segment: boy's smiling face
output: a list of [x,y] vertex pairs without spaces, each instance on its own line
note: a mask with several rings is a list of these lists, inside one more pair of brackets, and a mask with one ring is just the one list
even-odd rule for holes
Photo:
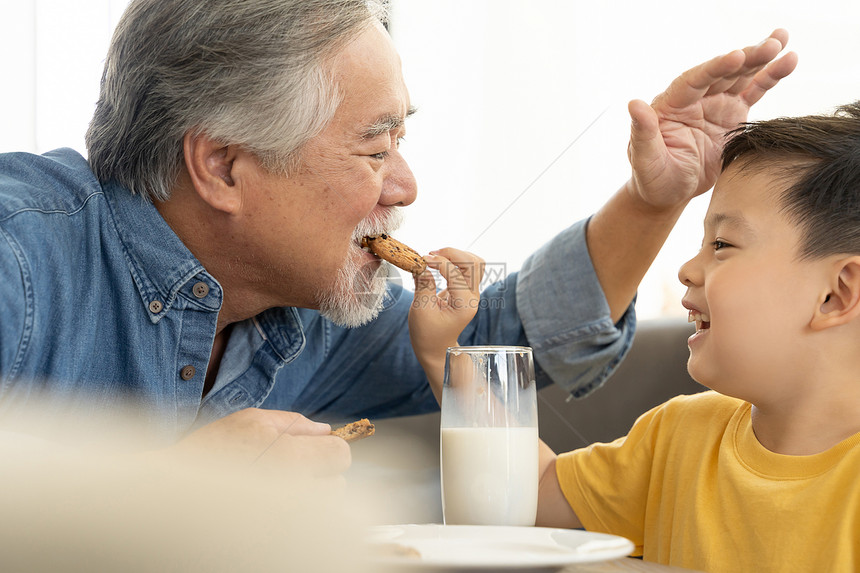
[[679,279],[688,289],[682,302],[697,325],[697,332],[689,339],[690,355],[688,366],[691,376],[701,383],[720,392],[756,403],[762,400],[777,400],[791,396],[808,384],[803,334],[807,332],[815,309],[821,305],[828,288],[828,260],[799,260],[800,230],[780,211],[779,192],[786,183],[776,170],[741,171],[737,165],[732,165],[718,178],[704,222],[704,239],[699,253],[680,268]]

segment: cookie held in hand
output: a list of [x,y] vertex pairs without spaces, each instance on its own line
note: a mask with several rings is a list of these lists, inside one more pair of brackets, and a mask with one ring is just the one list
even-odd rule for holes
[[415,275],[420,274],[426,269],[427,264],[423,257],[410,247],[386,234],[362,237],[361,246],[367,248],[373,253],[379,257],[402,269]]
[[348,442],[356,441],[370,436],[374,434],[375,430],[374,424],[370,423],[368,419],[365,418],[348,424],[330,432],[331,434],[340,437]]

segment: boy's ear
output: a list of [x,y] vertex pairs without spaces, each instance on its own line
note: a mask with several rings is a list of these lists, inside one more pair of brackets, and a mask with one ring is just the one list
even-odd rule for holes
[[186,167],[194,189],[201,199],[215,209],[232,214],[241,204],[240,188],[233,179],[233,167],[237,152],[236,146],[226,146],[204,134],[195,134],[190,132],[185,134],[183,141],[183,150]]
[[852,256],[838,260],[834,265],[833,279],[828,292],[824,293],[817,309],[813,316],[810,326],[815,330],[820,330],[849,323],[860,315],[860,256]]

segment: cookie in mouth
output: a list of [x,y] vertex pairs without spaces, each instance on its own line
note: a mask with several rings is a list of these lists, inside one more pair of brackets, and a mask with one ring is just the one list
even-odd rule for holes
[[420,274],[426,269],[427,264],[424,258],[413,249],[401,242],[388,235],[383,233],[378,235],[370,235],[366,236],[361,239],[361,247],[367,249],[380,258],[387,261],[397,267],[415,275]]

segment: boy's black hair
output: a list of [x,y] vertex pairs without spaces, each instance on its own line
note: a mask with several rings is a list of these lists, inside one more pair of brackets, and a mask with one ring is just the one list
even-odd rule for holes
[[742,171],[768,171],[786,182],[780,198],[780,209],[800,228],[802,235],[800,258],[819,258],[833,254],[860,254],[860,100],[837,108],[833,114],[783,118],[747,123],[728,133],[722,157],[722,171],[734,163]]

